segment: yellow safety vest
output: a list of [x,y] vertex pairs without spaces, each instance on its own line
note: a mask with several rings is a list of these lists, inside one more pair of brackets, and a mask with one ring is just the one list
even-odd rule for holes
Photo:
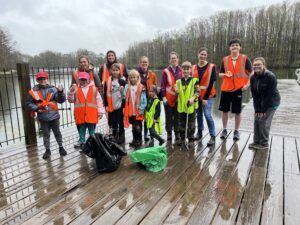
[[[159,99],[155,99],[149,111],[146,111],[145,115],[146,117],[146,122],[147,128],[151,128],[153,126],[154,120],[153,120],[155,113],[155,111],[157,104],[161,104],[160,103]],[[162,134],[162,123],[160,118],[159,116],[157,123],[155,123],[155,128],[156,132],[160,135]]]
[[192,105],[188,107],[187,104],[189,99],[193,96],[195,92],[195,88],[194,87],[197,81],[197,78],[192,78],[192,79],[186,87],[184,91],[181,80],[182,79],[177,80],[176,83],[177,86],[179,91],[178,100],[178,104],[177,109],[179,113],[186,113],[190,114],[194,112],[196,108],[197,110],[198,108],[198,98],[195,99],[195,103]]

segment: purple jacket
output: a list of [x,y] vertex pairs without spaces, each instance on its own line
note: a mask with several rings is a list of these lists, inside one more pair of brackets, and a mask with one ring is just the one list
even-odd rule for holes
[[[162,75],[161,84],[161,92],[163,97],[167,96],[166,95],[166,86],[168,82],[167,79],[167,74],[163,71]],[[175,73],[174,75],[173,70],[171,66],[169,65],[167,68],[171,73],[174,77],[175,78],[175,82],[182,77],[182,68],[179,66],[176,67]]]

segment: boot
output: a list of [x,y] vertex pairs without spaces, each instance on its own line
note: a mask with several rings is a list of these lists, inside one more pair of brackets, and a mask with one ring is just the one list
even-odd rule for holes
[[148,145],[150,147],[154,147],[154,139],[152,137]]
[[62,157],[63,156],[67,155],[67,153],[65,149],[63,149],[65,148],[61,146],[60,148],[59,146],[59,153]]
[[117,141],[118,144],[124,144],[125,142],[125,136],[124,129],[122,132],[121,130],[118,134],[119,137]]
[[43,159],[48,159],[50,157],[51,153],[50,149],[46,149],[45,153],[43,155]]

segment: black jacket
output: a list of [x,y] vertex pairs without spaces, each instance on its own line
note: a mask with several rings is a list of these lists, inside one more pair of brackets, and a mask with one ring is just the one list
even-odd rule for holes
[[254,74],[251,78],[250,82],[251,86],[251,91],[253,99],[254,108],[256,113],[265,113],[269,107],[275,107],[279,106],[280,102],[280,96],[279,92],[277,88],[277,81],[275,76],[271,71],[267,70],[266,69],[262,75],[257,75],[255,72]]

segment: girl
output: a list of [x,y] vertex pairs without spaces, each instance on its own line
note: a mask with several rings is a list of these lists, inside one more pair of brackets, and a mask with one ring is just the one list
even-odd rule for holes
[[118,63],[114,63],[111,67],[110,71],[112,76],[110,76],[104,86],[104,104],[108,113],[108,123],[114,139],[116,140],[118,144],[123,144],[125,141],[124,131],[123,114],[123,108],[124,106],[122,98],[122,93],[126,83],[123,79],[120,78],[120,67]]
[[155,146],[154,145],[154,138],[158,140],[159,141],[159,145],[162,145],[165,141],[164,139],[159,136],[159,134],[162,134],[162,126],[160,118],[160,113],[161,109],[160,105],[160,101],[157,96],[157,88],[155,85],[151,85],[149,89],[149,93],[148,94],[149,98],[145,115],[146,115],[146,125],[150,132],[151,142],[150,140],[149,147]]
[[79,85],[73,84],[70,89],[68,93],[68,101],[75,104],[74,108],[75,122],[77,126],[80,138],[80,148],[82,149],[84,143],[86,139],[86,129],[88,129],[90,135],[95,135],[95,129],[97,122],[98,124],[98,119],[101,119],[103,114],[103,107],[102,100],[97,88],[95,87],[94,82],[89,79],[90,77],[88,73],[84,72],[78,72]]
[[125,99],[124,118],[124,125],[126,128],[129,127],[129,123],[132,124],[132,128],[133,140],[130,144],[130,146],[140,146],[142,143],[142,122],[144,119],[144,113],[147,103],[146,95],[144,86],[140,82],[140,76],[137,70],[131,70],[129,73],[129,82],[125,87],[123,93],[123,99]]

